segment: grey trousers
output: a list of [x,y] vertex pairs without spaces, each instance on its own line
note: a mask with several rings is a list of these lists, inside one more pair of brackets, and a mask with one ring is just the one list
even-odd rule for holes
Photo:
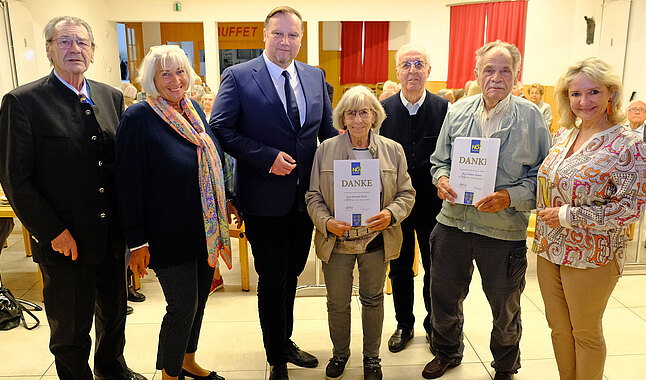
[[522,332],[520,298],[525,285],[525,275],[527,264],[525,241],[508,241],[490,238],[479,234],[469,233],[437,223],[430,237],[432,263],[431,268],[431,294],[433,335],[431,339],[431,346],[437,357],[443,361],[456,364],[461,362],[464,348],[463,339],[463,302],[467,295],[473,271],[473,260],[477,264],[482,280],[482,286],[491,308],[493,316],[493,326],[490,339],[490,348],[494,359],[491,365],[498,371],[516,371],[520,366],[520,353],[519,344]]
[[350,353],[351,319],[351,302],[353,279],[353,272],[356,261],[359,272],[359,296],[362,307],[363,347],[363,357],[379,357],[384,315],[383,302],[384,298],[383,289],[387,265],[384,260],[384,249],[374,251],[361,254],[344,254],[332,253],[328,263],[323,263],[323,269],[327,291],[327,304],[330,335],[333,345],[333,355],[340,357],[349,357]]
[[193,260],[179,265],[163,268],[156,268],[155,272],[162,288],[167,305],[161,326],[159,338],[156,368],[160,370],[164,369],[169,376],[180,376],[184,355],[188,353],[194,353],[197,349],[204,311],[215,269],[208,265],[206,254],[203,258]]

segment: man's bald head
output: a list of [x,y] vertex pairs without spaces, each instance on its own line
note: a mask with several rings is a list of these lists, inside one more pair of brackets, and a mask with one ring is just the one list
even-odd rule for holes
[[639,100],[633,100],[628,106],[627,111],[627,115],[630,125],[632,129],[636,129],[646,121],[646,102]]

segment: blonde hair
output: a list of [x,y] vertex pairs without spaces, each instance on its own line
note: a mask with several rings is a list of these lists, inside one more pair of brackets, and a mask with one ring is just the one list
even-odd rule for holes
[[380,103],[372,91],[366,87],[359,85],[348,89],[343,95],[333,112],[333,124],[336,129],[341,130],[345,130],[344,117],[345,111],[352,109],[356,109],[364,107],[368,103],[370,109],[376,112],[376,120],[371,128],[378,131],[386,116],[385,111]]
[[528,89],[528,94],[530,93],[532,89],[535,89],[540,92],[541,96],[545,95],[544,94],[544,87],[539,83],[534,83],[530,85]]
[[160,95],[154,83],[154,79],[158,63],[163,69],[176,68],[180,68],[184,69],[188,77],[188,87],[185,91],[189,94],[193,87],[195,74],[190,62],[187,57],[185,52],[178,46],[174,45],[153,46],[144,58],[140,67],[137,73],[137,80],[141,85],[143,90],[152,98],[156,98]]
[[558,112],[560,116],[559,125],[566,128],[570,128],[574,126],[577,118],[571,111],[569,96],[569,88],[573,80],[580,75],[585,75],[594,81],[606,86],[611,95],[611,110],[607,117],[608,121],[614,125],[622,122],[626,119],[626,115],[621,108],[623,97],[623,88],[620,77],[614,69],[606,62],[599,58],[591,57],[580,61],[579,61],[568,67],[566,71],[559,79],[555,89],[555,98]]

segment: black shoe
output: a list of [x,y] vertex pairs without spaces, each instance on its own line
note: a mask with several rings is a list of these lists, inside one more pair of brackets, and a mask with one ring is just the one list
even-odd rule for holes
[[287,361],[297,366],[308,368],[315,368],[318,364],[318,359],[314,356],[306,352],[301,350],[293,341],[289,340],[286,350],[287,352]]
[[221,376],[219,376],[216,372],[212,371],[207,375],[205,376],[198,376],[191,373],[183,368],[182,369],[182,373],[178,376],[178,380],[184,380],[186,377],[191,378],[197,380],[225,380],[225,378]]
[[513,378],[514,372],[508,371],[496,371],[495,375],[494,380],[512,380]]
[[382,380],[383,376],[379,357],[364,357],[363,362],[364,362],[363,366],[364,380]]
[[134,311],[134,310],[131,306],[127,305],[126,310],[126,314],[129,315],[133,313]]
[[139,292],[138,292],[131,286],[132,287],[128,287],[128,291],[127,300],[133,302],[141,302],[145,301],[146,297],[145,295]]
[[330,359],[326,369],[325,376],[327,380],[332,380],[339,379],[343,376],[346,364],[347,364],[348,358],[334,356]]
[[414,337],[414,330],[412,329],[397,328],[390,338],[388,342],[388,347],[390,351],[394,353],[402,351]]
[[147,378],[142,375],[135,372],[127,368],[127,369],[120,373],[116,375],[108,376],[100,376],[96,375],[94,376],[95,380],[147,380]]
[[445,362],[436,357],[426,365],[422,372],[422,376],[426,379],[434,379],[443,376],[447,369],[458,366],[461,363],[451,363]]
[[269,379],[270,380],[289,380],[288,372],[287,371],[287,365],[285,364],[279,364],[271,367]]

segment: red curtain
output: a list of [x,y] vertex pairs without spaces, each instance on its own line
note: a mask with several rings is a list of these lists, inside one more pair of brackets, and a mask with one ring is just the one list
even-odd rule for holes
[[363,62],[364,74],[362,83],[366,83],[375,84],[381,82],[385,82],[388,78],[388,51],[389,29],[389,22],[365,22],[364,60]]
[[525,28],[526,23],[527,5],[527,1],[508,1],[504,2],[487,3],[487,25],[486,36],[488,42],[499,40],[514,44],[519,50],[522,56],[524,56]]
[[475,51],[484,44],[485,28],[485,22],[487,7],[486,3],[468,5],[452,6],[450,16],[449,55],[447,81],[447,88],[462,88],[467,81],[475,79],[473,71],[475,67]]
[[363,22],[346,22],[342,22],[341,41],[341,59],[340,84],[355,83],[361,83],[363,79],[362,50],[362,46]]

